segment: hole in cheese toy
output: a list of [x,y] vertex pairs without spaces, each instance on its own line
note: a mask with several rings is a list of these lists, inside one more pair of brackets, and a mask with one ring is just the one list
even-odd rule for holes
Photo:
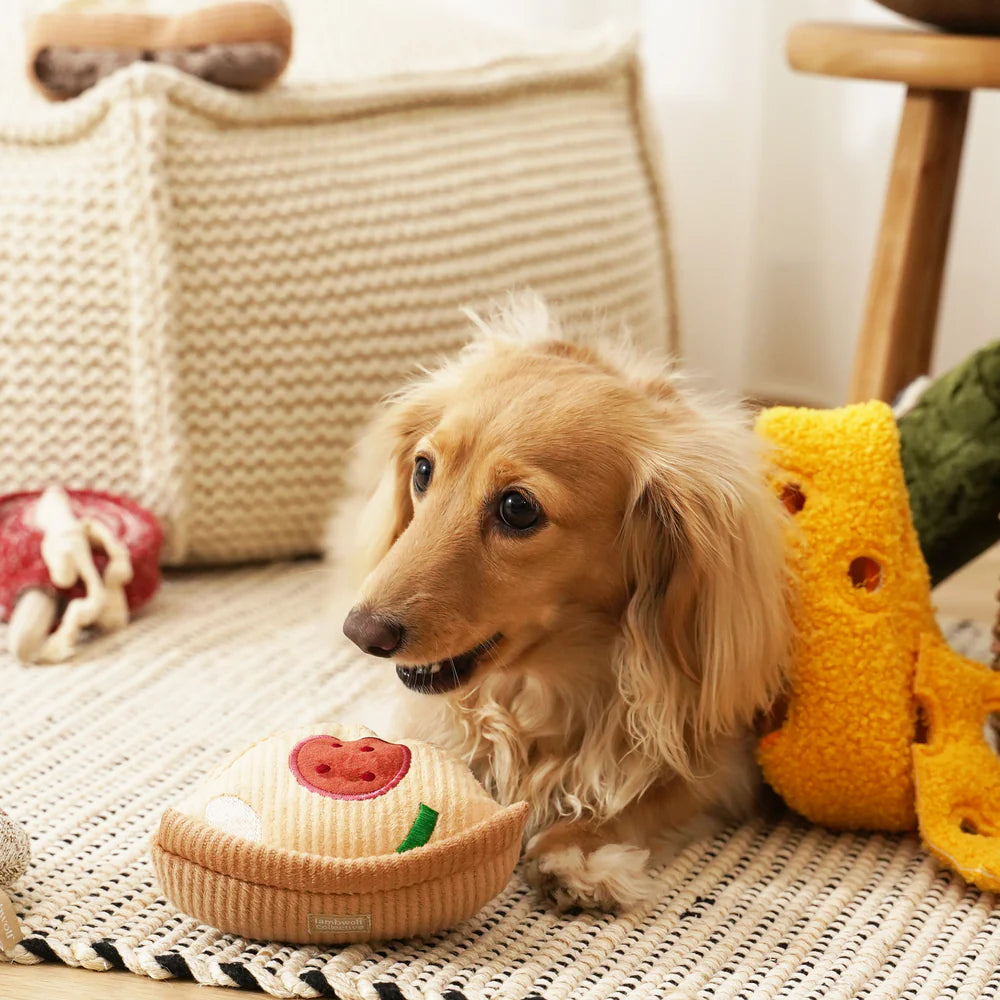
[[329,725],[305,727],[269,736],[223,763],[176,809],[166,810],[153,844],[153,858],[163,892],[176,906],[207,924],[245,937],[323,944],[427,934],[450,926],[473,914],[505,886],[519,857],[528,808],[525,802],[503,808],[489,796],[459,759],[435,745],[416,741],[390,744],[364,728]]

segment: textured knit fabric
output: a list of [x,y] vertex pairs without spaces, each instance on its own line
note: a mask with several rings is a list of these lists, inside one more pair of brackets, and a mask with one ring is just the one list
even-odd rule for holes
[[628,324],[642,343],[666,347],[673,320],[665,214],[650,138],[643,124],[637,61],[631,47],[604,47],[350,84],[284,85],[252,97],[225,92],[161,66],[133,64],[68,104],[0,114],[0,292],[0,474],[0,492],[40,488],[54,481],[128,494],[160,516],[166,532],[166,562],[225,562],[316,551],[342,478],[347,448],[376,400],[421,365],[461,346],[470,328],[459,311],[528,284],[547,295],[569,327]]
[[797,497],[790,535],[790,562],[797,585],[793,611],[798,638],[785,723],[762,740],[758,754],[766,777],[788,804],[812,820],[839,828],[912,829],[916,824],[911,748],[916,730],[914,675],[921,635],[936,635],[927,574],[912,523],[900,460],[898,431],[890,408],[876,402],[827,411],[775,407],[758,418],[757,430],[773,445],[780,493]]
[[[156,886],[148,845],[164,809],[184,798],[221,760],[268,731],[331,718],[346,720],[376,671],[392,669],[343,646],[332,652],[321,610],[326,580],[318,565],[304,564],[169,576],[156,600],[125,632],[96,641],[80,665],[24,669],[0,656],[5,697],[19,709],[5,715],[0,750],[3,802],[33,835],[33,862],[12,893],[27,938],[15,951],[16,962],[56,960],[97,970],[121,967],[155,978],[187,975],[204,984],[258,987],[275,996],[471,1000],[661,1000],[665,998],[877,1000],[972,1000],[1000,996],[1000,909],[993,894],[980,891],[937,864],[913,834],[834,833],[789,815],[761,816],[688,849],[658,873],[655,901],[626,917],[554,913],[542,905],[519,873],[476,917],[438,935],[374,946],[296,947],[220,935],[166,904]],[[986,654],[988,629],[965,627],[956,635]]]

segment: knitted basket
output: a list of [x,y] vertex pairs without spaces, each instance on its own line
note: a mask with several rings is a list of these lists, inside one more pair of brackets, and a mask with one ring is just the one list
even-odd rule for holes
[[247,937],[307,943],[340,943],[426,934],[448,927],[471,915],[505,886],[519,857],[528,808],[526,802],[502,808],[480,787],[464,763],[437,747],[422,742],[386,743],[366,729],[326,726],[320,733],[312,726],[270,736],[225,763],[179,808],[165,811],[153,847],[153,859],[164,894],[177,906],[205,923]]
[[256,96],[226,92],[162,66],[137,62],[66,105],[0,110],[0,376],[0,493],[39,489],[53,482],[128,495],[156,514],[165,528],[164,562],[204,564],[316,552],[342,479],[346,450],[375,402],[412,372],[464,343],[469,325],[459,311],[528,284],[550,298],[567,325],[628,323],[640,343],[665,346],[672,323],[670,273],[662,193],[642,115],[637,57],[633,47],[604,43],[588,49],[344,83],[286,84]]

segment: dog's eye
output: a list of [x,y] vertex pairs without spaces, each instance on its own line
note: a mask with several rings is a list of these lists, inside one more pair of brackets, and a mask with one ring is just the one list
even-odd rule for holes
[[541,515],[541,510],[535,501],[520,491],[511,490],[501,496],[499,506],[499,515],[504,524],[513,529],[520,531],[528,530],[537,524]]
[[433,471],[433,465],[430,460],[420,455],[415,461],[413,477],[413,486],[417,493],[424,493],[429,486]]

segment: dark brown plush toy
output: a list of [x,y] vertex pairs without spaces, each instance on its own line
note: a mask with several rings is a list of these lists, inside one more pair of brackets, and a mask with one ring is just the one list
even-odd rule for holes
[[218,85],[241,90],[256,90],[270,85],[282,74],[290,58],[292,45],[292,23],[282,0],[233,0],[227,3],[216,0],[53,0],[28,24],[28,77],[49,99],[60,100],[77,96],[115,70],[141,60],[169,65]]

